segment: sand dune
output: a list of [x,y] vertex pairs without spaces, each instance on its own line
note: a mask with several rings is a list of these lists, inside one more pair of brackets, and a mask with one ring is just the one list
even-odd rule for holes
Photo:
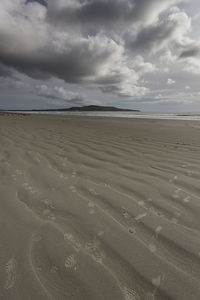
[[92,300],[200,300],[200,184],[200,156],[199,123],[194,121],[167,121],[69,117],[0,115],[0,238],[0,299],[35,300],[43,299]]

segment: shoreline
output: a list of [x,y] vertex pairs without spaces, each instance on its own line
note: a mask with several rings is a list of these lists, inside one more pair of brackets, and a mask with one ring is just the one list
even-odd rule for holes
[[57,116],[62,116],[66,117],[71,116],[80,117],[84,117],[91,118],[89,117],[100,118],[118,118],[133,119],[162,120],[195,121],[200,121],[200,114],[194,113],[154,113],[148,112],[150,113],[144,112],[114,112],[116,111],[111,112],[105,111],[106,112],[92,111],[87,111],[73,112],[67,111],[69,112],[53,111],[55,112],[49,111],[11,111],[7,110],[9,111],[0,111],[1,115],[5,114],[22,115],[28,115]]

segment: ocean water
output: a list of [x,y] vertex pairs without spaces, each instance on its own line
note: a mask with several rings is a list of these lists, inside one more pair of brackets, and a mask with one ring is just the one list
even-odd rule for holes
[[21,111],[15,111],[14,113],[36,114],[44,114],[70,116],[82,116],[99,117],[120,118],[128,118],[133,119],[137,118],[142,119],[155,119],[176,120],[200,120],[200,113],[155,113],[149,112],[151,113],[145,112],[99,112],[95,111],[89,112],[71,112],[51,111],[41,112],[25,111],[27,112]]

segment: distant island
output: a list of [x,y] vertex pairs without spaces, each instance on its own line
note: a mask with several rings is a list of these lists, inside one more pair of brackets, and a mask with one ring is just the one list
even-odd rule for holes
[[48,109],[48,111],[53,111],[51,110],[56,111],[130,111],[139,112],[139,110],[125,109],[115,107],[111,106],[105,106],[91,105],[87,105],[89,106],[75,107],[68,108],[56,109]]
[[127,112],[125,111],[136,112],[140,112],[140,110],[127,109],[117,108],[119,107],[107,106],[89,105],[87,106],[76,107],[64,108],[46,109],[29,109],[31,110],[24,109],[26,110],[22,109],[15,110],[17,109],[11,110],[0,110],[1,111],[35,111],[41,112],[50,111],[72,111],[77,112],[86,111],[84,112],[91,111],[116,111],[121,112],[119,111]]

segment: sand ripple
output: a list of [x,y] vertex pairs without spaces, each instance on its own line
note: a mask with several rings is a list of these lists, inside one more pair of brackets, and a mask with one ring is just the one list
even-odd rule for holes
[[199,184],[200,174],[200,145],[198,137],[198,129],[181,121],[177,122],[138,120],[123,120],[67,118],[32,116],[21,118],[14,116],[0,116],[0,173],[1,177],[0,190],[1,201],[0,212],[0,233],[1,237],[0,254],[0,299],[24,299],[111,300],[200,300],[200,295],[200,188]]

